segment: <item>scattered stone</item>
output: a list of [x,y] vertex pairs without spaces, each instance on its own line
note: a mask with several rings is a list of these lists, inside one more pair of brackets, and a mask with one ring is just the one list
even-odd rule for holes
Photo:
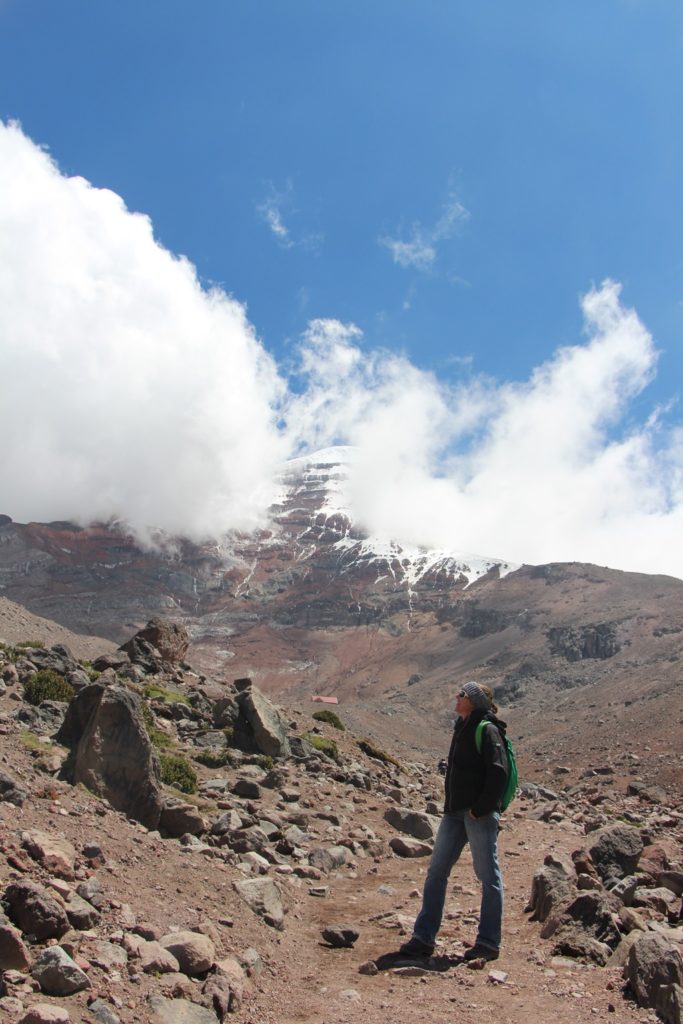
[[17,1024],[63,1024],[70,1021],[69,1011],[55,1004],[34,1004],[19,1020]]
[[188,931],[180,931],[175,933],[170,933],[160,938],[159,944],[173,955],[179,964],[180,971],[190,976],[202,974],[209,970],[215,961],[215,946],[209,937],[200,933]]
[[353,1002],[357,1002],[361,1000],[361,995],[357,990],[353,989],[349,989],[343,990],[339,993],[340,998]]
[[149,998],[148,1003],[151,1013],[150,1024],[216,1024],[217,1017],[213,1010],[196,1004],[184,998],[174,999],[154,995]]
[[42,991],[49,995],[66,996],[91,987],[91,983],[88,977],[68,954],[59,946],[54,946],[43,950],[36,960],[31,970],[31,974],[39,983]]
[[180,999],[185,998],[190,999],[196,992],[195,983],[185,975],[181,973],[171,973],[160,976],[157,983],[160,989],[167,997]]
[[108,972],[125,967],[128,962],[128,957],[125,949],[116,943],[111,942],[104,940],[94,940],[88,947],[88,957],[93,964]]
[[491,983],[500,985],[506,983],[508,976],[506,972],[499,970],[491,970],[488,974],[488,978]]
[[236,795],[240,796],[248,800],[257,800],[261,799],[261,786],[254,780],[246,778],[241,778],[236,781],[232,787],[232,792]]
[[17,998],[9,996],[0,997],[0,1011],[1,1011],[13,1017],[15,1017],[23,1011],[24,1007],[23,1003]]
[[418,840],[434,840],[438,826],[438,820],[427,814],[404,809],[400,807],[391,806],[385,811],[384,819],[396,829]]
[[330,887],[325,885],[315,886],[310,887],[308,891],[311,896],[322,898],[329,896],[330,892]]
[[267,878],[239,881],[233,883],[235,890],[257,916],[261,917],[265,923],[279,930],[284,929],[284,910],[280,891],[274,880]]
[[635,871],[644,846],[640,831],[633,826],[619,824],[608,826],[595,833],[589,851],[591,858],[603,880],[614,878],[621,878],[631,874]]
[[85,930],[95,927],[101,916],[98,910],[75,892],[71,892],[65,906],[66,912],[72,927],[81,930]]
[[70,880],[74,879],[74,868],[76,852],[73,846],[64,839],[36,830],[23,832],[21,836],[22,847],[49,873],[63,879]]
[[401,836],[394,836],[389,841],[389,845],[392,850],[398,856],[406,858],[414,858],[430,856],[432,852],[432,847],[428,844],[415,839],[405,838]]
[[21,937],[21,933],[10,924],[4,924],[0,917],[0,973],[10,969],[24,972],[29,969],[30,962],[29,955]]
[[179,961],[173,953],[158,942],[141,940],[137,950],[137,955],[140,961],[140,966],[144,973],[164,974],[169,973],[178,973],[180,969]]
[[10,803],[18,807],[22,807],[28,796],[28,792],[10,775],[3,770],[0,770],[0,802],[5,802]]
[[42,886],[29,880],[22,880],[8,886],[4,895],[4,899],[9,917],[25,935],[33,935],[38,942],[51,938],[59,938],[69,930],[70,925],[65,909]]
[[357,929],[347,926],[326,927],[321,933],[324,940],[331,946],[337,948],[351,948],[355,943],[359,937],[359,933]]
[[341,867],[348,862],[350,855],[347,847],[336,845],[338,846],[320,847],[312,849],[309,854],[309,859],[310,865],[326,873],[328,873]]
[[194,805],[173,797],[167,797],[162,808],[158,827],[163,834],[172,838],[178,838],[186,834],[197,836],[204,834],[208,828],[208,822]]
[[99,1024],[121,1024],[119,1016],[114,1011],[103,999],[95,999],[88,1007],[90,1013]]
[[663,985],[658,989],[655,1008],[662,1019],[668,1024],[682,1024],[683,1020],[683,987],[679,984],[674,984]]
[[229,1013],[236,1012],[241,1006],[247,983],[246,975],[242,967],[236,959],[231,956],[218,962],[215,966],[215,973],[207,979],[202,989],[202,1004],[212,1008],[221,1021]]
[[369,960],[360,965],[358,969],[358,972],[363,975],[371,976],[375,976],[379,973],[379,969],[377,965],[374,960]]

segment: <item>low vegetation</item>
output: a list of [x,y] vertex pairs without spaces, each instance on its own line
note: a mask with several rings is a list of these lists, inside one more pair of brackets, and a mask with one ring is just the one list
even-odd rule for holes
[[44,701],[50,700],[68,703],[73,698],[75,691],[69,682],[61,675],[51,670],[40,670],[28,679],[24,685],[24,696],[26,701],[32,705],[37,706]]
[[312,733],[304,733],[302,739],[309,743],[314,749],[321,752],[339,764],[341,764],[341,759],[337,745],[334,740]]
[[182,692],[161,686],[157,684],[148,684],[143,689],[143,694],[148,700],[161,699],[167,703],[174,703],[189,704],[189,698]]
[[345,731],[345,726],[337,714],[331,710],[326,708],[314,712],[312,718],[317,721],[326,723],[340,731]]
[[394,757],[375,745],[370,739],[366,738],[357,741],[359,748],[370,757],[384,763],[393,765],[400,768],[400,763]]
[[166,785],[171,786],[185,794],[193,794],[197,792],[198,786],[197,775],[189,762],[183,756],[161,753],[160,757],[161,773],[161,781]]
[[143,702],[141,705],[141,713],[146,732],[153,746],[158,749],[165,749],[173,746],[173,742],[170,736],[162,730],[157,727],[155,716],[147,704]]
[[233,760],[233,756],[229,750],[225,749],[208,748],[197,752],[193,756],[193,760],[205,767],[212,769],[218,769],[232,764]]

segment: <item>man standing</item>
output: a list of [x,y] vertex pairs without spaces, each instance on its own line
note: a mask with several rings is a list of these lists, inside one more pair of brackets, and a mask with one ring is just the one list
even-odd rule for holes
[[[495,960],[499,956],[503,906],[503,885],[497,851],[501,798],[506,788],[508,767],[504,741],[505,723],[496,718],[497,709],[489,688],[475,682],[466,682],[457,695],[455,709],[458,716],[449,752],[445,780],[445,799],[444,814],[439,827],[424,887],[422,907],[416,919],[411,939],[399,948],[403,956],[431,957],[441,923],[449,875],[466,843],[470,844],[474,870],[482,888],[479,928],[474,944],[464,952],[464,960],[480,959]],[[479,751],[476,738],[477,726],[485,718]]]

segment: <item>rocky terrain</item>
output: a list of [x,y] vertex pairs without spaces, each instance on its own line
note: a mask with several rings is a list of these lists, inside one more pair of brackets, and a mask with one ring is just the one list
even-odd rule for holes
[[[394,954],[411,929],[438,814],[442,781],[435,769],[437,757],[411,758],[352,728],[344,706],[313,718],[316,705],[288,696],[286,711],[278,709],[249,679],[209,676],[193,668],[184,627],[158,621],[95,658],[89,641],[63,637],[51,648],[17,645],[17,609],[6,603],[0,659],[0,860],[2,1012],[9,1021],[212,1022],[225,1019],[260,1024],[408,1021],[525,1021],[552,1017],[561,1024],[582,1020],[681,1021],[683,986],[681,899],[683,888],[683,809],[680,792],[680,747],[666,747],[674,726],[654,720],[640,746],[595,713],[595,741],[574,737],[581,757],[564,760],[557,744],[528,749],[520,760],[522,786],[503,820],[500,846],[507,898],[503,949],[498,962],[465,964],[460,957],[475,931],[479,891],[467,855],[453,873],[437,955],[427,961],[403,961]],[[601,707],[610,703],[597,685],[592,692]],[[668,778],[664,765],[678,765],[678,775]],[[556,641],[575,646],[574,635]]]

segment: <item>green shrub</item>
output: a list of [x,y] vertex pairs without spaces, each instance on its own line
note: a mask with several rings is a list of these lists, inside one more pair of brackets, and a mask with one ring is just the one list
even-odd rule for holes
[[28,679],[24,686],[24,697],[27,702],[35,706],[46,700],[52,700],[68,703],[73,697],[75,691],[63,676],[51,670],[40,670]]
[[315,749],[323,753],[339,764],[341,764],[341,759],[336,742],[334,740],[311,733],[304,733],[302,739],[306,741]]
[[266,771],[270,771],[273,767],[274,762],[272,756],[266,754],[262,754],[257,757],[257,763],[262,769]]
[[400,763],[392,756],[376,746],[371,740],[366,738],[361,740],[357,741],[360,749],[370,757],[385,763],[393,765],[400,768]]
[[25,649],[33,648],[36,649],[44,649],[44,644],[42,641],[34,640],[19,641],[15,646],[16,648]]
[[161,769],[161,779],[164,784],[174,787],[184,793],[189,794],[196,793],[198,786],[196,773],[190,764],[184,757],[161,753],[160,757]]
[[324,722],[341,731],[345,731],[345,727],[338,715],[333,711],[326,708],[313,713],[312,718],[317,721]]

